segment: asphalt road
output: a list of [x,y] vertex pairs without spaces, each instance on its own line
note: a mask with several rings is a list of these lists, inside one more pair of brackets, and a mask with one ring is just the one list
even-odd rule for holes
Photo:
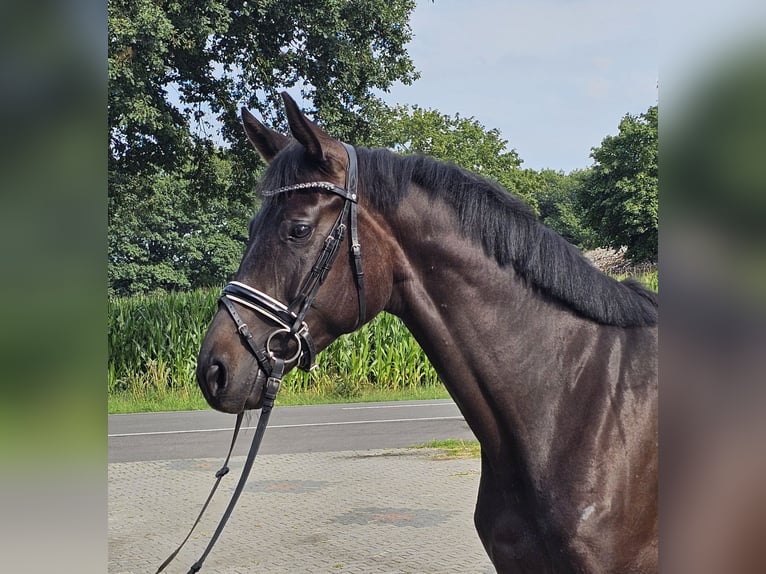
[[[442,400],[279,407],[274,409],[259,452],[265,454],[307,453],[406,447],[440,439],[474,439],[473,435],[453,401]],[[211,410],[158,413],[108,415],[108,462],[127,462],[224,457],[230,441],[235,417]],[[234,455],[245,455],[256,426],[258,413],[254,412],[244,423]]]

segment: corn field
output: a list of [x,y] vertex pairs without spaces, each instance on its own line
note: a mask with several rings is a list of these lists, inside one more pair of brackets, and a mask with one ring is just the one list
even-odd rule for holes
[[[192,393],[197,393],[195,377],[196,358],[207,327],[216,309],[220,289],[213,288],[186,292],[113,298],[108,301],[108,391],[110,395],[127,395],[162,398],[171,393],[187,397]],[[294,370],[284,379],[282,390],[296,394],[353,398],[368,390],[389,391],[402,391],[441,386],[440,380],[420,347],[398,318],[383,312],[359,331],[340,338],[319,355],[319,368],[310,373]],[[656,271],[637,277],[651,289],[658,290],[658,275]]]
[[[205,289],[188,292],[113,298],[108,302],[108,386],[110,394],[121,393],[161,396],[168,392],[188,392],[196,388],[195,375],[196,357],[208,325],[216,309],[220,289]],[[438,377],[418,344],[398,319],[383,312],[371,322],[355,333],[340,338],[319,355],[319,368],[310,374],[295,370],[285,378],[283,389],[297,393],[331,393],[339,396],[354,397],[364,389],[393,390],[440,384]]]

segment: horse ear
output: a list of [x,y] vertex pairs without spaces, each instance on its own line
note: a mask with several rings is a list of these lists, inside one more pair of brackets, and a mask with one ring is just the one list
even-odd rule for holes
[[298,141],[305,147],[310,158],[318,163],[324,162],[326,156],[323,144],[327,145],[333,138],[303,114],[296,103],[286,91],[281,94],[285,104],[288,122],[291,131],[296,140]]
[[242,123],[248,138],[263,159],[268,163],[285,147],[289,144],[290,138],[272,129],[267,127],[257,120],[246,108],[242,107],[241,112]]

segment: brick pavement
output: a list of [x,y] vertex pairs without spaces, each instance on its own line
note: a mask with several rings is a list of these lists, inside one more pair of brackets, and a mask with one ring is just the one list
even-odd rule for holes
[[[202,574],[299,573],[435,573],[488,574],[494,572],[474,529],[472,517],[478,485],[480,463],[478,459],[434,460],[433,452],[416,449],[389,449],[351,452],[260,455],[234,513],[203,568]],[[185,536],[213,482],[213,475],[222,462],[218,458],[109,464],[109,574],[152,573]],[[234,457],[230,473],[223,481],[203,520],[180,555],[165,572],[184,573],[204,549],[234,488],[244,457]]]

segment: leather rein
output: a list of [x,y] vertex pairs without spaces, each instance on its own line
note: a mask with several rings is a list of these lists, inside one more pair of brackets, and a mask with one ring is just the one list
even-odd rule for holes
[[[251,446],[232,497],[212,537],[200,558],[190,567],[188,574],[198,572],[221,533],[236,504],[246,482],[261,443],[287,364],[295,362],[301,370],[310,371],[316,367],[316,352],[305,317],[337,258],[347,230],[349,231],[349,253],[357,291],[358,303],[358,317],[355,329],[364,324],[366,317],[366,300],[358,228],[357,155],[352,145],[342,143],[348,155],[345,188],[326,181],[300,183],[262,192],[262,196],[269,197],[291,191],[307,189],[334,193],[344,199],[344,206],[326,238],[321,252],[291,303],[287,305],[256,289],[235,280],[225,286],[219,300],[231,317],[240,336],[253,356],[257,367],[253,375],[253,384],[260,369],[266,375],[261,412]],[[157,569],[158,574],[173,560],[185,544],[200,521],[222,479],[229,471],[228,465],[240,428],[244,413],[238,413],[231,442],[224,464],[215,474],[216,480],[211,491],[190,531],[180,545]],[[249,328],[237,310],[237,305],[250,309],[279,326],[269,334],[263,347],[257,345]],[[271,347],[279,338],[293,339],[297,348],[291,356],[283,357]]]

